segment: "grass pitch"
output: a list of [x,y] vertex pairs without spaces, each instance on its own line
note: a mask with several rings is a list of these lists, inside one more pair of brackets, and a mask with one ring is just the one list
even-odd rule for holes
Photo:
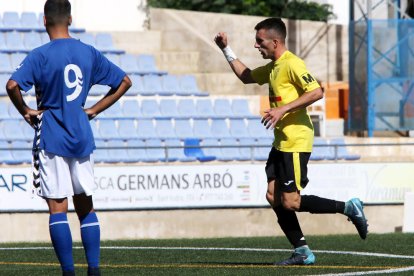
[[[307,240],[317,258],[315,266],[283,267],[272,266],[273,262],[289,257],[292,250],[284,237],[234,238],[208,239],[152,240],[114,241],[103,241],[101,253],[102,275],[109,275],[325,275],[379,275],[386,272],[395,275],[414,275],[414,234],[370,234],[365,241],[359,239],[358,235],[307,236]],[[20,243],[16,244],[0,244],[0,275],[60,275],[60,268],[50,243]],[[76,274],[85,276],[87,267],[81,244],[75,243],[74,256],[76,264]]]

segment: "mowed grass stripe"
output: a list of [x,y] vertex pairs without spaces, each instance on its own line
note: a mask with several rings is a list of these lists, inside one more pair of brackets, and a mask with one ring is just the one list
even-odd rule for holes
[[[291,252],[293,249],[282,249],[260,248],[237,248],[215,247],[169,247],[161,246],[157,247],[147,246],[101,246],[101,250],[177,250],[200,251],[233,251],[256,252]],[[376,257],[393,258],[410,259],[414,259],[414,255],[405,255],[393,254],[370,252],[348,251],[319,250],[311,250],[315,253],[328,254],[348,255],[361,256]],[[53,250],[53,247],[0,247],[0,251],[15,250]],[[74,246],[73,249],[83,249],[83,247],[79,246]]]
[[[270,264],[265,265],[263,264],[216,264],[202,263],[192,264],[178,263],[176,264],[101,264],[101,268],[252,268],[256,267],[261,268],[298,268],[298,266],[277,266]],[[345,265],[347,266],[333,265],[310,265],[305,268],[314,269],[356,269],[354,270],[363,269],[376,269],[380,270],[385,269],[401,269],[410,268],[407,266],[353,266]],[[0,262],[0,265],[11,265],[34,266],[60,266],[59,263],[55,263],[17,262]],[[87,267],[87,264],[75,264],[76,267]]]

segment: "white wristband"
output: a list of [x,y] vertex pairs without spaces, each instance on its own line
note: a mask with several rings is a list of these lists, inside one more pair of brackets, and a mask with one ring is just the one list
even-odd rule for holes
[[226,47],[222,49],[223,53],[225,57],[228,62],[232,62],[233,60],[237,59],[237,57],[230,47],[231,46],[226,46]]

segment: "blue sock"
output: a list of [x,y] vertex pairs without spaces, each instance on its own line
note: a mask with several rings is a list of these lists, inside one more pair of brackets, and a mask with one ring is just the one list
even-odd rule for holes
[[49,226],[50,234],[53,246],[60,263],[63,271],[74,271],[74,263],[72,253],[72,238],[70,228],[68,222],[66,213],[57,213],[55,214],[51,214],[49,220]]
[[98,219],[95,212],[92,212],[80,218],[81,230],[81,237],[85,252],[89,268],[95,268],[99,267],[100,251],[100,228],[99,224]]

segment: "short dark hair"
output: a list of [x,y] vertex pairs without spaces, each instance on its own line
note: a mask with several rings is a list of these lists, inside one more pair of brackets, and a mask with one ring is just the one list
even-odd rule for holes
[[46,24],[49,26],[65,24],[69,25],[69,19],[71,15],[71,5],[69,1],[67,0],[47,0],[44,6],[44,14],[46,18]]
[[255,26],[255,30],[257,31],[261,29],[263,29],[267,30],[271,29],[275,31],[284,39],[286,38],[286,34],[287,34],[285,23],[279,18],[268,18],[260,22]]

